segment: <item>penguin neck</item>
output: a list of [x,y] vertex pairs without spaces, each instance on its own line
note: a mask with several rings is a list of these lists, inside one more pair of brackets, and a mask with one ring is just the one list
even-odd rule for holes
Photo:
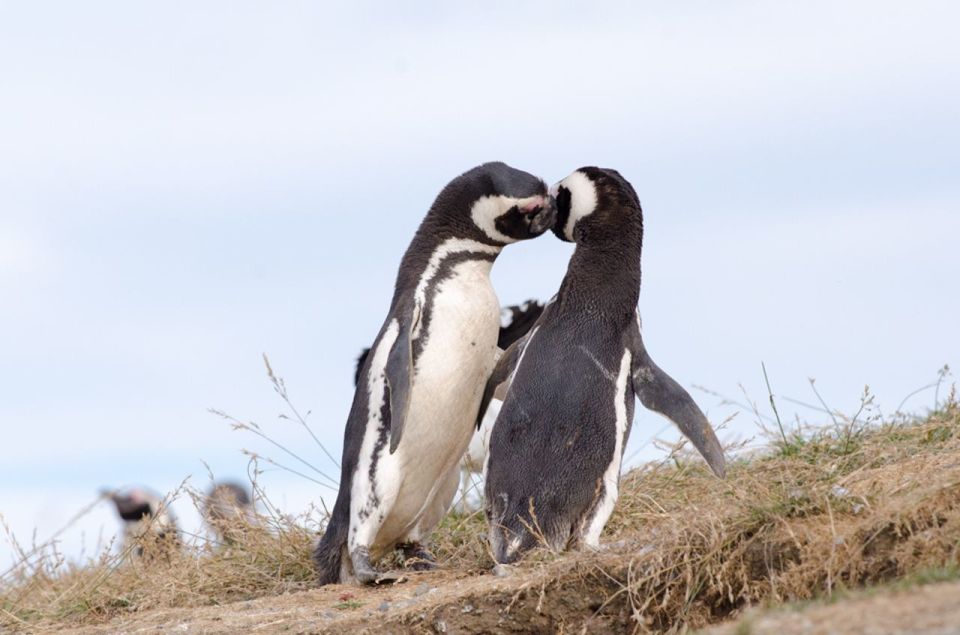
[[498,245],[476,239],[476,237],[457,230],[458,228],[434,224],[429,225],[425,222],[418,231],[403,257],[397,279],[394,300],[422,287],[427,280],[434,276],[441,267],[452,258],[477,261],[477,264],[488,276],[496,258],[502,250],[504,245]]
[[568,265],[568,269],[561,286],[560,297],[564,303],[568,303],[580,310],[613,318],[624,317],[631,320],[638,304],[641,276],[640,261],[641,247],[640,240],[627,236],[623,240],[599,242],[595,244],[578,243]]

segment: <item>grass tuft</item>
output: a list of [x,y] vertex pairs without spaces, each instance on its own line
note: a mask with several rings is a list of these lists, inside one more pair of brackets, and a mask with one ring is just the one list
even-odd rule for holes
[[[847,418],[834,411],[823,429],[777,428],[766,451],[733,458],[725,481],[714,478],[700,460],[679,451],[663,462],[634,469],[622,477],[620,499],[602,540],[609,548],[597,553],[553,554],[540,550],[516,565],[483,594],[468,597],[473,607],[495,606],[502,617],[511,611],[537,621],[560,615],[550,628],[592,620],[593,626],[659,632],[699,628],[735,616],[749,606],[841,597],[847,590],[882,584],[912,585],[960,578],[960,408],[954,391],[926,417],[882,419],[873,415],[869,391],[864,392],[859,413]],[[0,579],[0,630],[51,629],[104,622],[153,609],[213,606],[306,590],[315,584],[310,554],[325,517],[321,510],[311,510],[293,519],[278,513],[258,488],[264,513],[240,526],[231,545],[219,545],[197,537],[189,538],[178,552],[149,553],[140,559],[106,549],[81,565],[66,560],[53,548],[21,549],[24,560]],[[486,523],[481,512],[448,514],[430,540],[441,569],[480,574],[493,565],[485,540]],[[346,613],[371,604],[346,593],[335,608]]]

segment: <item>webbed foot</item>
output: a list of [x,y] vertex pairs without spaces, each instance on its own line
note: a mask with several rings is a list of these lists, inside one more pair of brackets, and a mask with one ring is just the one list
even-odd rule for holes
[[362,584],[371,584],[375,583],[380,574],[371,564],[369,550],[365,547],[356,547],[350,554],[355,577]]
[[433,555],[419,542],[409,542],[398,545],[404,555],[405,567],[417,571],[423,571],[435,569],[436,565]]
[[370,558],[369,549],[362,547],[357,547],[351,554],[351,558],[356,579],[362,584],[369,585],[375,585],[395,583],[403,580],[402,576],[397,572],[393,571],[383,572],[378,571],[371,565]]

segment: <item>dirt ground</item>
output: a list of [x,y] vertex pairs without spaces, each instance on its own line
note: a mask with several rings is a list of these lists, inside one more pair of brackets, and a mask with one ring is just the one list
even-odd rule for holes
[[[566,598],[560,611],[554,602],[544,606],[537,583],[518,591],[516,581],[488,574],[480,576],[447,572],[410,574],[404,582],[384,587],[337,586],[215,607],[148,611],[100,625],[59,632],[75,634],[196,633],[556,633],[631,632],[634,628],[619,616],[605,615],[596,597]],[[943,635],[960,633],[960,581],[896,590],[873,590],[824,604],[811,603],[766,610],[749,610],[740,618],[701,632],[705,635],[740,635],[774,633],[778,635]],[[549,573],[544,571],[539,582],[549,584]]]
[[740,635],[774,633],[778,635],[838,635],[851,634],[874,635],[944,635],[960,633],[960,582],[951,582],[899,590],[875,591],[825,604],[815,604],[798,607],[784,607],[769,611],[749,611],[739,620],[702,631],[703,635]]
[[[589,585],[558,585],[548,565],[539,570],[523,572],[522,576],[506,567],[500,574],[440,571],[407,574],[398,583],[376,587],[334,585],[307,591],[213,607],[143,611],[96,626],[89,626],[56,632],[89,635],[103,633],[234,633],[247,632],[280,633],[490,633],[621,632],[629,628],[627,613],[604,614],[603,605],[609,595],[600,587],[592,594]],[[542,593],[543,587],[551,587],[549,596]]]

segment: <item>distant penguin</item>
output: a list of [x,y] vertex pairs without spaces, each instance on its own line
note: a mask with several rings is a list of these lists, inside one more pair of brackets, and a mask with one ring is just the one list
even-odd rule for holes
[[553,225],[556,213],[543,180],[500,163],[486,163],[452,180],[437,196],[401,261],[389,313],[364,363],[345,430],[340,487],[331,517],[314,554],[321,584],[350,581],[375,582],[380,578],[372,563],[399,545],[406,557],[428,567],[431,558],[420,543],[446,513],[459,484],[459,462],[471,438],[484,384],[494,365],[497,348],[499,304],[490,281],[490,270],[497,255],[510,243],[539,236]]
[[232,481],[220,481],[213,484],[203,500],[202,511],[203,519],[213,532],[220,544],[232,544],[255,520],[254,510],[251,498],[247,488],[239,483]]
[[101,493],[114,503],[117,512],[123,522],[123,543],[125,549],[129,548],[136,556],[148,555],[155,550],[163,551],[179,547],[179,533],[175,518],[159,496],[145,488],[132,488],[125,490],[105,490]]
[[716,475],[723,477],[725,469],[724,453],[709,423],[687,392],[652,361],[643,344],[637,307],[641,279],[642,210],[632,186],[615,171],[586,166],[553,186],[559,216],[553,230],[561,239],[577,243],[558,293],[547,305],[533,329],[500,357],[485,390],[484,403],[498,390],[506,392],[491,438],[486,472],[485,506],[493,555],[499,563],[509,563],[541,542],[558,551],[568,548],[599,546],[599,537],[616,503],[622,458],[633,417],[635,395],[647,407],[671,419],[702,454]]

